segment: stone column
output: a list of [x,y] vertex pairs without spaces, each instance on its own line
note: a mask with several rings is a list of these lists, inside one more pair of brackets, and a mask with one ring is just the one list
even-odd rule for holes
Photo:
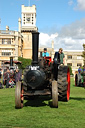
[[18,19],[18,24],[19,26],[18,31],[21,32],[21,18]]

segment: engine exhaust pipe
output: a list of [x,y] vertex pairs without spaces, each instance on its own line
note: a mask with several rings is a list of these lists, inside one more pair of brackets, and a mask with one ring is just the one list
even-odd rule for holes
[[39,32],[33,32],[32,35],[32,65],[37,66],[38,64],[38,54],[39,40]]
[[10,67],[14,66],[13,65],[13,57],[10,57]]

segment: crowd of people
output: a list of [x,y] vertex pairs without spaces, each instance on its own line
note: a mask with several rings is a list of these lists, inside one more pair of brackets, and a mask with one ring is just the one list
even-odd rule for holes
[[21,80],[22,74],[19,70],[20,69],[13,70],[15,69],[9,69],[9,67],[6,67],[6,68],[3,72],[1,68],[0,69],[0,88],[11,88],[9,87],[13,88],[17,81],[20,80]]

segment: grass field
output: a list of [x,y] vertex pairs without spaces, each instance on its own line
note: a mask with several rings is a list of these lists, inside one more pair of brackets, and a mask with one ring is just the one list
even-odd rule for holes
[[59,107],[57,108],[51,108],[49,104],[51,101],[49,97],[38,98],[38,99],[31,101],[24,100],[24,107],[21,109],[15,109],[15,88],[4,89],[0,89],[0,128],[85,128],[85,90],[84,88],[76,87],[74,86],[74,82],[72,78],[71,79],[71,91],[70,98],[69,102],[60,102],[59,100]]

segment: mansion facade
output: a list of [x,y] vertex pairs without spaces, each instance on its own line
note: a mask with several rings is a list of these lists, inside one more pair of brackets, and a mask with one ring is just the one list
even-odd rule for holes
[[82,52],[84,51],[80,50],[67,50],[69,51],[64,51],[65,59],[65,65],[71,66],[72,67],[72,71],[74,75],[75,73],[76,72],[77,72],[79,67],[83,66],[84,64],[83,57],[82,56]]

